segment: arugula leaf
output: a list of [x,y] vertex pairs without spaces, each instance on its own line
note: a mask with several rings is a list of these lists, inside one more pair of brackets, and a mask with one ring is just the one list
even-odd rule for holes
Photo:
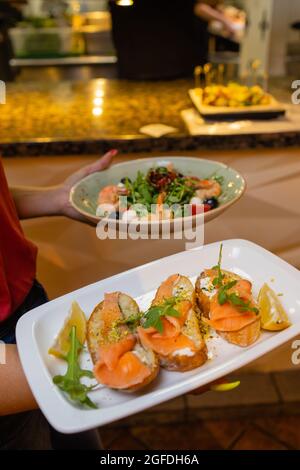
[[259,311],[256,307],[251,307],[251,302],[247,302],[236,293],[232,293],[228,294],[228,291],[234,287],[237,283],[237,280],[230,281],[226,284],[223,283],[225,276],[222,272],[221,266],[222,260],[222,254],[223,246],[222,243],[220,247],[218,263],[213,269],[217,271],[217,276],[213,279],[212,283],[215,287],[219,288],[218,295],[218,301],[220,305],[224,305],[227,302],[237,307],[241,313],[245,312],[252,311],[258,315]]
[[169,316],[176,317],[180,317],[180,312],[174,308],[179,302],[183,300],[181,297],[174,297],[169,299],[165,299],[163,303],[149,308],[144,314],[145,322],[143,326],[146,328],[154,327],[158,332],[162,334],[163,330],[162,317]]
[[252,311],[257,314],[259,313],[259,311],[256,307],[252,307],[250,302],[249,301],[247,302],[245,301],[235,293],[233,293],[228,296],[228,301],[233,305],[237,306],[241,312],[245,312]]
[[71,400],[80,404],[85,405],[91,408],[98,408],[88,397],[87,393],[92,390],[95,386],[86,386],[79,381],[83,377],[94,378],[92,371],[81,369],[79,362],[79,355],[82,349],[82,345],[78,340],[76,334],[76,327],[73,326],[70,333],[71,346],[66,358],[68,365],[67,370],[65,375],[58,375],[53,378],[53,383],[59,387],[64,392],[68,394]]
[[217,277],[213,279],[212,284],[213,282],[214,287],[222,287],[223,281],[223,280],[225,276],[222,272],[221,268],[222,258],[223,248],[223,244],[220,245],[218,264],[212,268],[217,271]]

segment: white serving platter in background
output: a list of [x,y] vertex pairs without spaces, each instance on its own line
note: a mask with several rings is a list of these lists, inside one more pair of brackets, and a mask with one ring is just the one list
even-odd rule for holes
[[202,95],[202,89],[198,88],[194,89],[190,89],[188,93],[192,102],[204,119],[211,120],[243,120],[241,119],[267,120],[277,118],[286,114],[286,107],[277,101],[274,97],[270,95],[270,104],[266,105],[257,105],[234,107],[221,107],[203,104]]
[[[120,290],[134,297],[142,308],[147,308],[158,285],[170,275],[179,272],[190,277],[193,282],[204,269],[215,265],[218,258],[220,243],[216,243],[177,254],[145,265],[100,281],[63,296],[30,311],[21,318],[17,325],[17,345],[23,368],[32,391],[42,411],[53,427],[64,433],[74,433],[97,427],[136,413],[186,393],[229,374],[264,355],[300,334],[300,272],[296,269],[266,250],[250,242],[242,240],[229,240],[224,242],[222,268],[232,271],[252,281],[254,294],[257,295],[262,284],[267,281],[276,292],[283,292],[282,302],[292,322],[292,326],[281,332],[274,333],[264,332],[255,344],[247,348],[241,348],[231,345],[217,336],[207,342],[211,357],[204,366],[186,373],[169,372],[162,370],[156,380],[148,387],[134,394],[114,391],[102,386],[90,393],[90,398],[99,406],[96,410],[79,408],[69,401],[52,382],[52,376],[66,371],[66,362],[48,355],[47,351],[64,322],[72,301],[76,299],[88,317],[96,304],[103,299],[104,293]],[[92,368],[88,353],[84,352],[82,360],[85,367]]]

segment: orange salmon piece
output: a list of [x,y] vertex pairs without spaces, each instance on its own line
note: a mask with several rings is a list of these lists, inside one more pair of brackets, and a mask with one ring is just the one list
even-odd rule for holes
[[[219,331],[228,332],[237,331],[252,323],[257,319],[257,315],[253,311],[244,312],[240,312],[237,307],[229,303],[227,303],[220,305],[218,301],[217,295],[211,300],[210,319],[206,321],[210,326]],[[243,299],[250,302],[253,306],[252,291],[252,283],[246,280],[239,280],[237,283],[228,293],[235,292]]]
[[115,369],[121,356],[125,354],[126,352],[130,351],[134,348],[136,341],[135,337],[132,335],[123,338],[119,341],[115,343],[104,344],[99,347],[99,356],[100,358],[99,363],[106,365],[107,369],[111,371]]
[[114,293],[105,294],[103,303],[102,308],[101,318],[103,323],[103,330],[109,330],[113,322],[118,321],[121,317],[122,316],[120,308],[118,302],[119,297],[119,293],[118,292]]
[[161,303],[165,300],[171,297],[173,297],[173,291],[174,287],[180,276],[179,274],[175,274],[170,276],[167,280],[162,283],[157,292],[155,298],[153,302],[153,305],[157,305]]
[[155,352],[163,356],[167,356],[175,351],[187,348],[192,349],[190,350],[195,351],[195,346],[193,341],[183,334],[171,337],[157,337],[156,333],[152,333],[145,329],[140,326],[137,330],[141,341],[144,347],[151,349]]
[[112,371],[106,365],[99,361],[94,368],[94,375],[99,382],[110,387],[123,390],[141,383],[151,374],[151,370],[144,364],[140,360],[133,352],[129,351],[121,356],[116,366]]

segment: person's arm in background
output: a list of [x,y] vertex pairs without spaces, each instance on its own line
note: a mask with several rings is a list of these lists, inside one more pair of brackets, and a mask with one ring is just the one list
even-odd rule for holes
[[68,177],[61,185],[43,188],[33,187],[24,187],[18,186],[10,187],[16,206],[19,218],[23,219],[46,216],[62,215],[80,221],[86,222],[88,221],[73,209],[69,202],[69,194],[70,190],[74,184],[86,176],[95,172],[103,170],[109,166],[113,157],[117,154],[117,150],[112,150],[93,163],[82,168]]
[[3,416],[36,409],[38,406],[33,396],[26,379],[20,362],[16,345],[4,345],[5,349],[6,363],[0,365],[0,416]]
[[226,29],[230,34],[234,34],[235,30],[233,29],[231,21],[221,12],[215,7],[209,4],[209,2],[207,3],[198,0],[195,6],[195,14],[202,19],[207,22],[213,21],[217,21],[221,22]]
[[[106,154],[100,159],[74,173],[70,176],[59,186],[48,188],[39,188],[15,187],[11,188],[19,217],[23,219],[34,217],[56,215],[63,215],[78,220],[86,221],[69,205],[69,192],[72,186],[78,181],[84,177],[94,172],[103,170],[108,167],[113,157],[117,152],[115,149]],[[8,415],[35,409],[38,407],[26,379],[20,362],[16,345],[0,345],[5,348],[6,363],[0,365],[0,416]]]

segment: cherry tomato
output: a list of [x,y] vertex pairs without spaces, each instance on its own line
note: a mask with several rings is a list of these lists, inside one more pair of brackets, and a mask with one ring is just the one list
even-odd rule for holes
[[202,205],[191,204],[191,215],[193,216],[210,211],[211,210],[211,206],[208,204],[203,204],[203,208],[202,209]]

